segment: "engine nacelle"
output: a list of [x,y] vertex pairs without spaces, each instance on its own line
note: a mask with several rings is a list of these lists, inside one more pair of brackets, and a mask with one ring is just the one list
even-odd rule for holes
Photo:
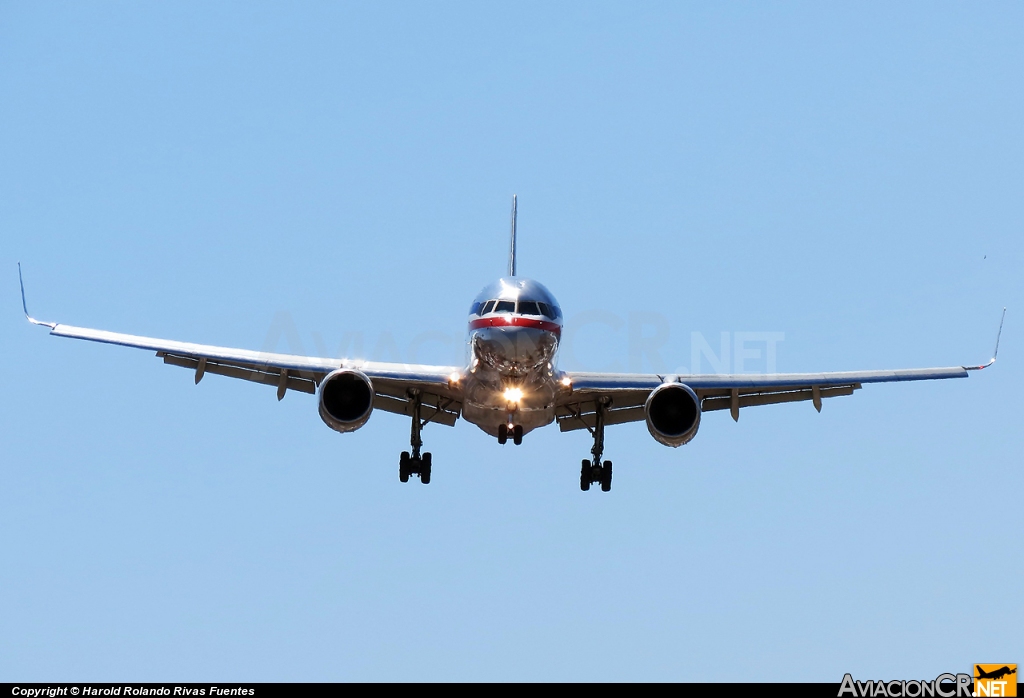
[[374,393],[370,378],[361,372],[349,369],[338,369],[329,374],[321,384],[319,394],[319,413],[323,421],[331,428],[342,433],[354,431],[364,425],[372,414]]
[[696,434],[699,427],[701,411],[699,398],[689,386],[681,383],[664,383],[649,394],[644,407],[647,426],[652,436],[660,443],[667,446],[677,447],[688,443]]

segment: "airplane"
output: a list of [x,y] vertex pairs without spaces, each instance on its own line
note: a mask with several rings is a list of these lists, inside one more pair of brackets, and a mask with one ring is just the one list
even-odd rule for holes
[[976,665],[977,674],[975,678],[980,679],[990,679],[997,680],[1002,678],[1005,676],[1016,673],[1016,668],[1011,669],[1009,666],[1005,666],[990,672],[986,672]]
[[518,446],[531,431],[556,422],[562,432],[587,429],[594,439],[590,458],[581,460],[580,487],[584,492],[598,482],[603,492],[611,491],[612,462],[604,459],[605,427],[644,420],[652,437],[664,446],[679,447],[695,438],[703,413],[728,409],[736,422],[741,408],[809,400],[820,413],[823,399],[854,394],[864,384],[968,377],[969,372],[984,369],[996,361],[1005,307],[992,359],[984,365],[871,371],[769,374],[642,374],[559,371],[556,359],[564,318],[556,298],[542,283],[518,275],[516,255],[517,197],[513,197],[507,275],[484,288],[471,304],[468,320],[469,362],[463,366],[415,365],[270,353],[144,337],[35,320],[28,312],[19,262],[23,308],[28,322],[49,328],[52,335],[155,351],[164,363],[193,370],[196,385],[209,373],[276,386],[279,401],[288,390],[318,395],[318,413],[328,427],[343,434],[363,428],[375,409],[411,418],[410,450],[400,453],[399,478],[404,484],[415,474],[424,485],[431,481],[432,453],[423,451],[422,430],[428,424],[454,425],[460,416],[504,445],[510,440]]

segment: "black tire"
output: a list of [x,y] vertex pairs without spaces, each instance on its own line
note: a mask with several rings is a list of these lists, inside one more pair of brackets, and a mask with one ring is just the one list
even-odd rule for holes
[[582,463],[580,485],[582,491],[589,491],[591,483],[591,465],[589,460],[583,460]]
[[521,445],[523,437],[523,428],[520,424],[513,427],[513,441],[515,445]]
[[508,428],[506,424],[501,424],[498,428],[498,441],[500,445],[505,445],[507,441],[508,435]]
[[430,484],[431,470],[432,460],[431,453],[427,452],[422,455],[420,470],[420,478],[422,484]]
[[402,452],[400,458],[400,469],[399,473],[401,482],[408,482],[410,474],[410,454],[407,452]]
[[610,491],[612,482],[612,461],[605,461],[602,468],[601,485],[602,491],[606,492]]

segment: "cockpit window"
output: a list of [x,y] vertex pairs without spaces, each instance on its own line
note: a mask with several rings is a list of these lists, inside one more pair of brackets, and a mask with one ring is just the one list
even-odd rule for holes
[[520,300],[518,306],[518,313],[524,315],[541,315],[541,313],[537,302],[531,301],[524,301]]
[[560,313],[559,309],[555,306],[550,305],[546,303],[540,302],[538,304],[540,308],[542,314],[553,319],[557,319],[560,317]]
[[[518,304],[518,313],[524,315],[544,316],[558,320],[561,316],[561,310],[556,306],[542,302],[520,300]],[[492,313],[512,313],[517,312],[517,302],[513,300],[490,300],[473,304],[471,314],[483,316]]]

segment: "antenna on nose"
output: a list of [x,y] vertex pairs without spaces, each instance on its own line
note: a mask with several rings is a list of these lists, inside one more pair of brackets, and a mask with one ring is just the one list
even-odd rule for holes
[[513,194],[513,200],[511,214],[511,236],[509,256],[509,276],[512,277],[516,276],[516,232],[517,210],[517,196]]

